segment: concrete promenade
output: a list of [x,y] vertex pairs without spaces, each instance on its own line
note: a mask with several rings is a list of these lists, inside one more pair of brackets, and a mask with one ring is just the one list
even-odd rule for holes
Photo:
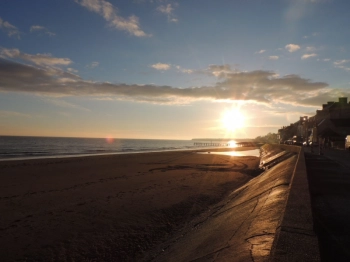
[[319,155],[318,149],[312,154],[310,148],[304,148],[305,152],[305,159],[309,183],[311,202],[314,224],[314,230],[318,238],[321,261],[350,261],[350,252],[349,248],[350,244],[350,152],[345,150],[333,149],[325,149],[323,155]]
[[289,189],[288,198],[283,212],[283,216],[278,227],[272,249],[270,254],[269,261],[320,261],[320,257],[318,239],[314,231],[314,226],[307,174],[303,147],[280,145],[274,145],[274,147],[280,147],[290,151],[298,152],[298,159],[295,166]]

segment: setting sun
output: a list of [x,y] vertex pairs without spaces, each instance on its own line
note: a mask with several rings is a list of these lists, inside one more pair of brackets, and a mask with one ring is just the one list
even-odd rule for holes
[[244,114],[237,108],[233,108],[229,110],[228,110],[223,113],[222,119],[222,123],[224,128],[230,131],[234,131],[234,130],[242,128],[244,126],[245,118]]

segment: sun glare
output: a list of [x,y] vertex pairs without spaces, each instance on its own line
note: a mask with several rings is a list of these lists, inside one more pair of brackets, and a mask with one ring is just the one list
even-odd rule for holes
[[243,127],[244,127],[245,119],[245,117],[243,113],[237,108],[233,108],[229,110],[228,110],[223,113],[222,120],[223,127],[229,131],[234,131]]
[[236,141],[232,140],[231,139],[228,143],[229,147],[233,148],[237,147],[237,145]]
[[112,144],[114,142],[114,138],[110,136],[108,136],[106,137],[106,141],[108,144]]

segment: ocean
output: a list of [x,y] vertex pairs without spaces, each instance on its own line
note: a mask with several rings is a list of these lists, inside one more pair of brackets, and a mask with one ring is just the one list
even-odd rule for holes
[[143,139],[120,139],[88,138],[71,138],[49,137],[29,137],[7,136],[0,136],[0,160],[27,159],[72,156],[108,154],[120,154],[146,152],[164,151],[185,150],[204,148],[209,148],[211,147],[195,146],[193,140],[165,140]]

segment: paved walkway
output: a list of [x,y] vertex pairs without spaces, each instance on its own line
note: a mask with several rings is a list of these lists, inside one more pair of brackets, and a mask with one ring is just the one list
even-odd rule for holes
[[326,149],[323,155],[320,156],[317,148],[314,153],[310,153],[310,148],[304,148],[306,165],[308,176],[314,222],[314,228],[318,237],[321,257],[321,261],[350,261],[350,252],[349,248],[350,244],[350,152],[344,150],[334,149]]

